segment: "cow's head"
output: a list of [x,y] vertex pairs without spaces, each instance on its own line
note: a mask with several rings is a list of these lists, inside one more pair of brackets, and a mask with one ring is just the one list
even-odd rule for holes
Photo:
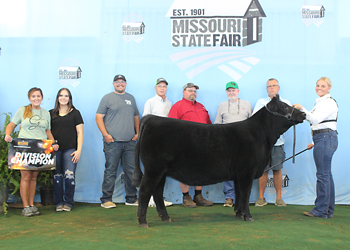
[[295,124],[301,123],[305,120],[306,116],[304,112],[302,112],[287,104],[279,100],[279,95],[275,96],[277,97],[273,97],[273,99],[266,105],[266,109],[271,113],[276,116],[283,117],[287,119]]

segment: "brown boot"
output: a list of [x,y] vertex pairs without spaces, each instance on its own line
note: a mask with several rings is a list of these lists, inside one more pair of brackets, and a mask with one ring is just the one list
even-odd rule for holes
[[203,198],[202,194],[197,194],[199,195],[195,195],[193,201],[199,206],[212,206],[213,204],[213,202],[209,201],[204,198]]
[[196,203],[194,203],[190,195],[185,195],[184,197],[183,195],[183,200],[182,205],[187,208],[193,208],[197,207]]

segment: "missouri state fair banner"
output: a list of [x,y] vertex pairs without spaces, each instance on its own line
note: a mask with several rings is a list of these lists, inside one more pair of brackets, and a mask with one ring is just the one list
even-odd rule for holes
[[16,138],[9,143],[8,166],[10,169],[23,170],[54,170],[56,167],[56,161],[55,152],[52,146],[53,141],[48,140],[24,139]]
[[[172,35],[171,33],[172,46],[177,47],[227,47],[246,46],[262,40],[262,17],[266,17],[259,1],[249,0],[231,1],[233,0],[221,0],[219,3],[215,1],[191,0],[192,1],[182,0],[176,0],[168,11],[166,16],[171,18]],[[226,8],[223,6],[231,6],[231,8]]]

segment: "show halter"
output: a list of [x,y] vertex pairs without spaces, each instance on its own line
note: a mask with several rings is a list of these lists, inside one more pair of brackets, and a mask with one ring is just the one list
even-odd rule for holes
[[264,107],[268,110],[267,111],[276,116],[284,117],[285,118],[292,121],[294,125],[293,126],[293,155],[290,157],[284,160],[279,163],[278,163],[271,167],[266,170],[267,171],[284,162],[292,158],[293,158],[293,161],[291,162],[295,163],[295,156],[296,156],[304,152],[309,149],[303,149],[305,150],[298,152],[300,153],[295,154],[296,136],[296,129],[295,124],[292,120],[292,115],[294,111],[295,107],[293,105],[292,107],[292,111],[284,115],[280,114],[276,112],[274,112],[268,109],[267,105]]
[[292,111],[284,115],[278,113],[270,110],[269,109],[266,104],[265,109],[266,107],[267,111],[276,116],[284,117],[285,118],[292,121],[295,124],[292,120],[292,115],[294,111],[295,107],[293,105],[292,107]]

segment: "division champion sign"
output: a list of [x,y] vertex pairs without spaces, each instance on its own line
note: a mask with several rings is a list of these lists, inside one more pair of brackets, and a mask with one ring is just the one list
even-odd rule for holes
[[25,170],[51,170],[55,169],[56,165],[55,160],[56,160],[55,153],[52,146],[53,141],[49,140],[45,140],[25,139],[15,138],[9,144],[8,166],[10,169]]

